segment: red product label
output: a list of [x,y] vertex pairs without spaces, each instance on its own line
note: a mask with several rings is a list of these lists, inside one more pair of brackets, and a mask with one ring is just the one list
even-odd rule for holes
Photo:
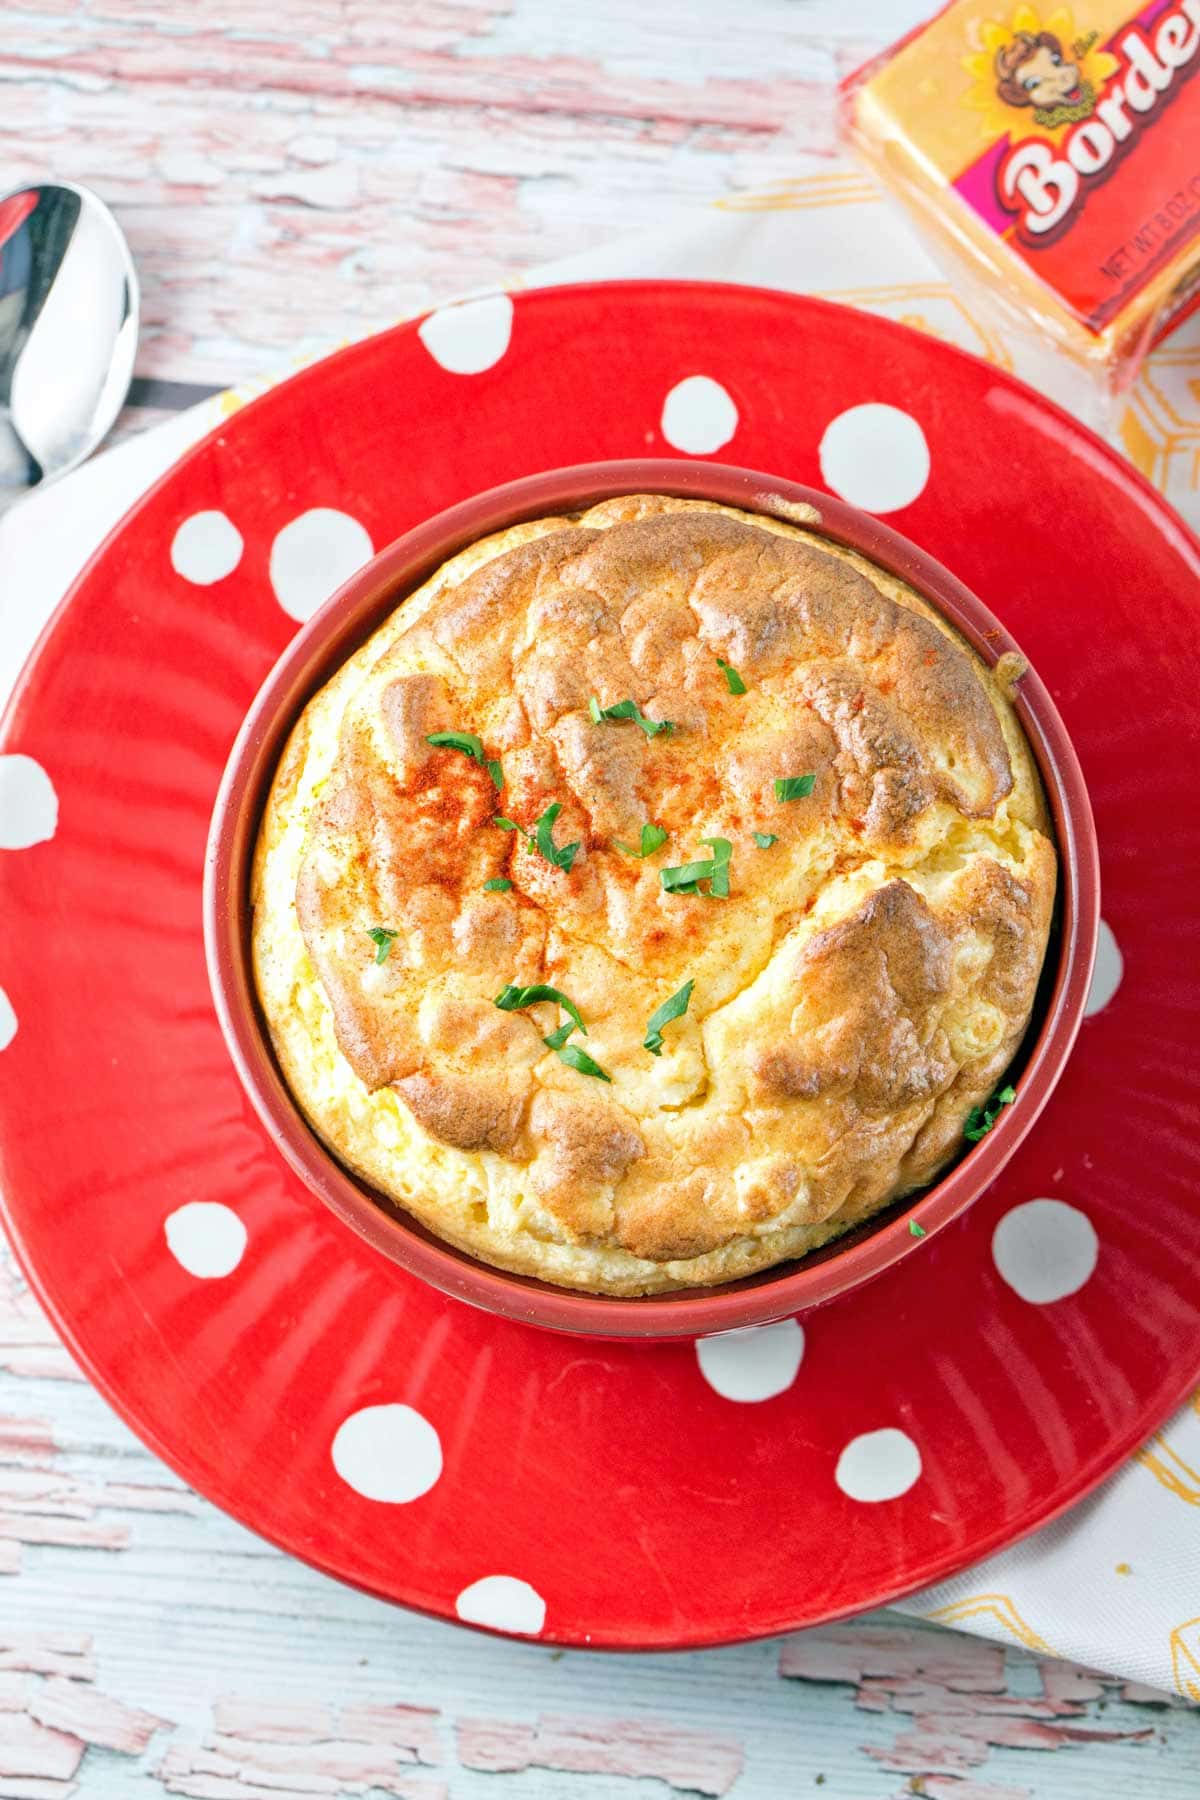
[[954,182],[961,197],[1092,329],[1101,329],[1152,276],[1200,232],[1200,0],[1157,0],[1104,45],[1112,71],[1099,88],[1080,78],[1079,57],[1089,44],[1064,45],[1050,32],[1019,34],[997,65],[997,93],[1015,107],[1036,104],[1034,118],[1050,128],[997,142]]

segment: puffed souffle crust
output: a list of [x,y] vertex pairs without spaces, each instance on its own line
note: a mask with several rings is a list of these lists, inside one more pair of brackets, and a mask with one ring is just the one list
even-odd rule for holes
[[1057,861],[1036,767],[1004,685],[932,606],[901,581],[803,527],[702,501],[633,495],[506,529],[455,556],[394,612],[305,707],[279,763],[259,833],[252,884],[252,946],[257,990],[283,1076],[314,1130],[345,1166],[440,1237],[491,1265],[590,1293],[633,1296],[731,1281],[805,1254],[931,1181],[962,1150],[966,1119],[994,1093],[1029,1023],[1053,914]]

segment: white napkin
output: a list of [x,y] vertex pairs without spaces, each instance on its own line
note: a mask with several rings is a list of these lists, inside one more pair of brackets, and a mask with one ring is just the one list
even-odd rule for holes
[[[1200,1617],[1186,1616],[1200,1607],[1200,1401],[1200,1395],[1095,1496],[1026,1542],[904,1603],[904,1610],[1037,1651],[1069,1658],[1200,1701]],[[849,166],[812,158],[812,172],[760,194],[733,196],[647,235],[550,265],[516,285],[537,286],[576,280],[647,277],[724,279],[818,294],[902,320],[1003,364],[1093,423],[1103,423],[1097,402],[1068,361],[997,327],[959,280],[952,285],[868,177]],[[150,483],[221,419],[271,384],[269,380],[215,397],[95,460],[63,481],[22,501],[0,521],[0,702],[65,588],[110,528]],[[1195,526],[1200,523],[1200,316],[1196,316],[1148,360],[1128,403],[1110,423],[1113,441]]]

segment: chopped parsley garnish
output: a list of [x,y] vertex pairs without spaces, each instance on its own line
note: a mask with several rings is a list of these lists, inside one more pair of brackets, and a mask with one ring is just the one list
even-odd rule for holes
[[533,839],[538,850],[545,860],[566,872],[570,871],[580,845],[579,841],[560,847],[555,846],[552,835],[552,827],[561,810],[561,802],[555,802],[546,808],[535,824]]
[[731,695],[742,696],[748,691],[745,683],[739,672],[728,663],[718,656],[717,662],[724,675],[728,691]]
[[512,881],[507,878],[498,877],[487,880],[483,885],[483,892],[506,892],[512,889],[513,885]]
[[709,892],[712,897],[726,898],[729,894],[729,866],[732,850],[732,842],[717,836],[700,840],[713,849],[714,872],[710,882]]
[[686,1013],[694,986],[694,980],[689,980],[682,988],[656,1009],[647,1022],[647,1031],[643,1047],[656,1056],[661,1055],[663,1047],[662,1027]]
[[927,1235],[926,1230],[915,1220],[909,1220],[908,1230],[911,1236],[918,1239],[923,1238]]
[[667,840],[669,833],[665,828],[651,823],[645,823],[641,829],[640,848],[631,847],[619,840],[614,840],[615,847],[623,853],[636,858],[645,858],[660,848]]
[[374,963],[381,965],[386,962],[393,942],[399,934],[395,931],[380,927],[369,928],[367,934],[376,947]]
[[666,868],[659,872],[664,891],[681,894],[697,894],[701,892],[700,883],[708,882],[709,897],[724,898],[729,896],[729,865],[732,849],[731,841],[718,837],[700,840],[713,848],[712,858]]
[[792,801],[807,797],[812,793],[815,783],[815,777],[812,773],[796,777],[776,778],[774,782],[775,797],[779,802]]
[[428,735],[426,740],[431,746],[455,749],[471,758],[487,769],[495,787],[499,792],[505,784],[500,762],[486,757],[481,739],[473,733],[449,731]]
[[587,1035],[587,1028],[577,1007],[557,988],[540,984],[522,987],[510,983],[493,1002],[504,1011],[514,1011],[543,1002],[557,1003],[568,1015],[568,1019],[542,1040],[546,1046],[555,1052],[564,1063],[580,1072],[608,1082],[612,1079],[587,1053],[567,1041],[576,1028]]
[[964,1126],[963,1135],[971,1143],[977,1142],[989,1133],[999,1119],[1002,1109],[1015,1101],[1016,1092],[1013,1086],[1007,1085],[1002,1088],[982,1107],[972,1107]]
[[593,1058],[580,1048],[570,1043],[565,1043],[555,1051],[562,1062],[582,1073],[610,1083],[612,1078]]
[[768,848],[778,841],[776,834],[755,831],[752,835],[755,843],[759,848],[764,849]]
[[526,986],[510,984],[493,1001],[500,1010],[515,1011],[543,1002],[556,1003],[566,1011],[576,1027],[586,1035],[587,1029],[579,1010],[569,998],[555,987],[541,984]]
[[498,814],[493,816],[491,822],[503,830],[517,832],[524,838],[529,848],[537,851],[550,863],[566,872],[570,871],[577,853],[581,846],[579,841],[563,846],[555,846],[552,835],[552,827],[561,810],[561,802],[555,802],[548,806],[530,831],[511,820]]
[[715,863],[711,858],[665,868],[660,872],[660,878],[663,889],[668,892],[681,893],[697,893],[699,881],[710,877],[715,871]]
[[675,728],[673,722],[665,720],[651,720],[644,715],[634,700],[628,698],[603,709],[594,695],[589,699],[589,711],[592,721],[597,724],[607,721],[632,720],[649,738],[664,732],[670,734]]

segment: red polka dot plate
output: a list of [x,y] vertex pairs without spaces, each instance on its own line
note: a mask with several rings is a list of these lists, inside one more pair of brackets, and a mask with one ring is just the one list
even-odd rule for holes
[[[937,1579],[1047,1521],[1115,1467],[1185,1394],[1200,1372],[1193,1273],[1200,1262],[1200,907],[1200,815],[1187,748],[1200,740],[1200,548],[1149,487],[1095,438],[1005,374],[888,321],[764,290],[636,282],[473,300],[343,351],[255,401],[181,461],[128,515],[85,571],[38,647],[6,716],[0,765],[0,1165],[6,1224],[36,1289],[91,1377],[146,1441],[196,1487],[255,1530],[335,1576],[407,1605],[502,1630],[612,1648],[688,1646],[770,1634],[872,1606]],[[467,1309],[379,1259],[308,1194],[267,1142],[226,1055],[208,994],[199,901],[209,809],[240,718],[291,631],[373,549],[466,495],[539,469],[621,456],[714,455],[828,490],[879,514],[956,571],[1014,633],[1052,691],[1080,755],[1098,821],[1106,924],[1089,1012],[1068,1068],[1036,1128],[973,1209],[876,1282],[805,1318],[691,1346],[576,1342]]]

